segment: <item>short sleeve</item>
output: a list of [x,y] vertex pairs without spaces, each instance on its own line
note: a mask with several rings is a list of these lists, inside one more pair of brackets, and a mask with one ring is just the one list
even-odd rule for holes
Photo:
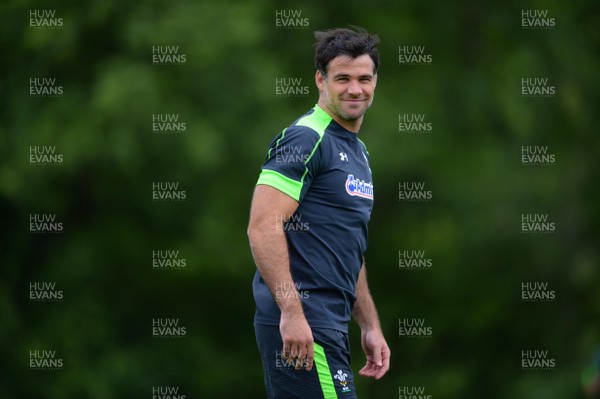
[[319,168],[320,156],[318,149],[321,142],[321,136],[313,130],[306,127],[292,126],[281,132],[270,144],[257,185],[264,184],[272,187],[300,202],[306,192]]

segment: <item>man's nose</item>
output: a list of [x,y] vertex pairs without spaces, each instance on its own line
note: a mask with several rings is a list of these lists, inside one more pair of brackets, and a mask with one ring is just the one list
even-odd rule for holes
[[362,90],[358,81],[353,81],[355,80],[351,81],[349,86],[348,89],[348,93],[352,95],[357,95],[361,94]]

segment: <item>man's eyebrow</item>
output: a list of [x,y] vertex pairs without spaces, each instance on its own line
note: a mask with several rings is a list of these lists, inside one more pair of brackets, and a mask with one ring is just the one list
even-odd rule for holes
[[[338,73],[334,75],[334,78],[345,77],[350,77],[350,74],[346,73]],[[374,74],[363,74],[358,76],[360,78],[373,78],[374,76]]]

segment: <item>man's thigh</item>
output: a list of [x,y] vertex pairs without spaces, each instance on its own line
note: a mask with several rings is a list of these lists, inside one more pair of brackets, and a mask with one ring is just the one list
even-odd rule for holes
[[315,360],[313,369],[308,373],[304,367],[296,371],[294,362],[283,358],[281,351],[283,345],[278,326],[255,324],[255,332],[263,366],[265,385],[269,399],[290,399],[294,398],[335,399],[339,398],[350,399],[356,399],[353,374],[350,368],[350,356],[347,335],[340,331],[329,329],[313,329]]

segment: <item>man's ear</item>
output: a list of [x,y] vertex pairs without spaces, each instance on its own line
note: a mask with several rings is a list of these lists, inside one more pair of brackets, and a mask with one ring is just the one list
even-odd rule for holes
[[315,74],[315,81],[317,88],[318,86],[319,91],[323,90],[323,88],[325,84],[325,78],[322,74],[320,70],[317,70]]
[[376,87],[377,83],[377,79],[378,75],[376,72],[373,77],[374,87]]

